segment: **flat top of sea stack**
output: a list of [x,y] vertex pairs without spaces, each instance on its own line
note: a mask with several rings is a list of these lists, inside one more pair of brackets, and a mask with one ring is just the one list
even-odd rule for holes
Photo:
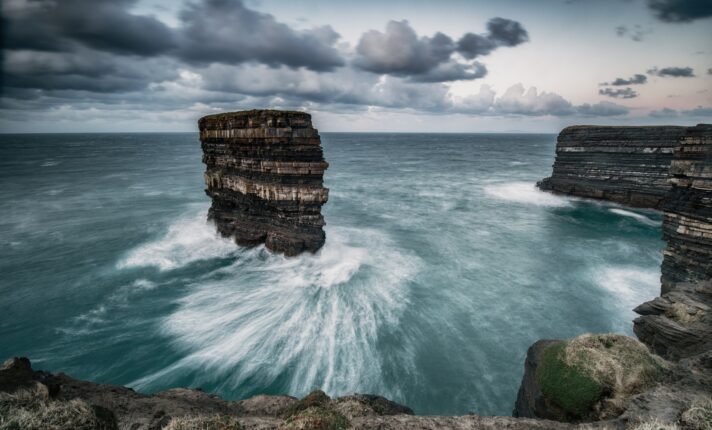
[[312,118],[309,113],[301,111],[285,110],[263,109],[253,109],[250,110],[227,112],[220,113],[203,116],[199,121],[208,120],[225,120],[243,118],[247,117],[248,118],[273,117],[278,116]]

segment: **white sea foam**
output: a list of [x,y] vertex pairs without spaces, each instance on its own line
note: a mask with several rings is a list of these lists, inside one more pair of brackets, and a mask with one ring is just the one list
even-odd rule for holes
[[[147,390],[167,376],[200,370],[199,378],[217,378],[228,388],[236,388],[248,380],[265,386],[286,375],[290,377],[287,392],[300,395],[318,387],[332,394],[376,389],[393,394],[393,387],[382,387],[382,356],[377,350],[378,335],[385,329],[397,327],[409,300],[408,281],[417,273],[420,262],[417,258],[400,250],[383,234],[374,230],[343,228],[327,228],[327,243],[316,255],[306,254],[293,258],[270,254],[262,249],[246,252],[228,268],[221,269],[214,280],[194,284],[190,293],[179,301],[177,310],[162,321],[162,332],[175,339],[176,346],[186,351],[184,358],[165,369],[134,382],[132,386]],[[398,363],[407,368],[413,365],[411,352],[406,344]]]
[[625,326],[628,326],[634,314],[632,309],[644,302],[652,299],[658,295],[660,287],[660,272],[656,269],[646,269],[641,267],[631,266],[612,266],[599,270],[593,275],[596,282],[601,288],[611,293],[611,296],[615,305],[624,315]]
[[202,208],[196,213],[192,213],[178,220],[172,224],[164,235],[156,240],[143,244],[129,252],[127,256],[118,263],[118,269],[148,266],[154,266],[163,271],[178,268],[199,260],[209,259],[227,256],[236,251],[236,246],[232,241],[219,237],[214,226],[206,221],[206,209]]
[[618,208],[610,208],[609,211],[618,215],[629,217],[634,219],[646,225],[653,226],[659,226],[660,223],[647,217],[647,216],[634,212]]
[[570,200],[566,198],[541,191],[537,189],[534,183],[524,182],[508,182],[506,183],[498,183],[486,186],[484,188],[485,193],[490,196],[502,200],[531,205],[555,207],[563,207],[571,205]]

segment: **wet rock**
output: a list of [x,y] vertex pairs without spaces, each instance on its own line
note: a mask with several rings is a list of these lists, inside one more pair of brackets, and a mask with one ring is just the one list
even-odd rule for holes
[[315,252],[325,243],[324,223],[320,208],[328,200],[328,190],[323,185],[323,174],[328,166],[324,159],[318,132],[312,125],[310,115],[303,112],[267,110],[253,110],[205,116],[198,121],[203,152],[203,161],[206,165],[205,180],[207,187],[206,192],[213,200],[208,216],[216,223],[218,231],[225,237],[232,237],[239,245],[250,246],[264,243],[268,249],[288,255],[296,255],[304,251]]
[[669,359],[677,359],[689,357],[703,352],[712,350],[712,281],[692,283],[678,283],[673,290],[639,306],[635,310],[640,316],[634,320],[634,331],[638,338],[658,354]]
[[669,188],[668,174],[674,149],[677,147],[679,139],[685,131],[685,127],[661,126],[627,127],[609,126],[571,126],[562,130],[557,138],[556,155],[552,176],[541,181],[537,185],[543,190],[569,195],[606,200],[637,207],[660,208]]

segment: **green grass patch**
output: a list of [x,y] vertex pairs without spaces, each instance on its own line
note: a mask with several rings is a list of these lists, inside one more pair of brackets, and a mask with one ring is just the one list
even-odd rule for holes
[[585,417],[595,404],[604,394],[604,387],[583,371],[580,367],[568,365],[565,360],[565,353],[566,343],[562,342],[550,346],[543,352],[541,362],[537,370],[537,380],[544,396],[549,400],[563,409],[566,413],[579,417]]

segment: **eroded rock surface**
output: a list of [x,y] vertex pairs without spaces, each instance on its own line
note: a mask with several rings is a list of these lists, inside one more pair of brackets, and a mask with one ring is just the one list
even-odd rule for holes
[[678,141],[685,131],[685,127],[663,126],[621,127],[613,126],[571,126],[562,130],[557,138],[556,155],[552,176],[541,181],[537,185],[543,190],[581,197],[602,199],[637,207],[660,208],[669,188],[668,174],[674,149],[678,146]]
[[264,243],[268,249],[288,255],[295,255],[305,251],[316,252],[325,242],[324,223],[320,208],[328,200],[328,190],[323,185],[323,175],[328,165],[324,159],[318,132],[312,125],[310,115],[304,112],[265,110],[252,110],[205,116],[198,121],[203,152],[203,161],[207,167],[205,174],[206,192],[213,200],[208,216],[216,223],[218,231],[224,236],[234,238],[238,245],[251,246]]
[[712,124],[702,124],[695,127],[688,128],[674,154],[670,169],[671,188],[665,198],[663,228],[663,234],[667,244],[662,265],[662,293],[670,292],[676,283],[712,280]]

